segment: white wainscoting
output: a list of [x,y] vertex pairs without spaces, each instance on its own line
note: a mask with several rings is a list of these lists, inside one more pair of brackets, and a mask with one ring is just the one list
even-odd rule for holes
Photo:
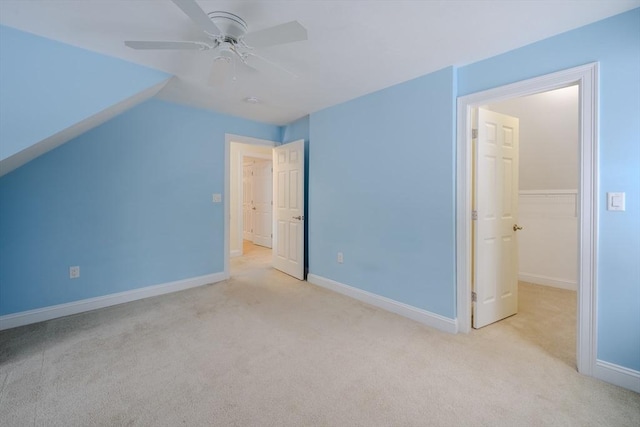
[[578,264],[578,210],[577,190],[520,190],[519,195],[519,209],[518,224],[524,227],[518,234],[519,252],[519,280],[537,284],[573,290],[577,290]]

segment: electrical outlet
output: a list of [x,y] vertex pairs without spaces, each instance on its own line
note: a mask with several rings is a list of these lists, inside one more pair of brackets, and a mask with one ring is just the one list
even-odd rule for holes
[[337,257],[337,262],[341,264],[342,264],[344,260],[343,255],[343,253],[342,252],[338,252]]
[[75,279],[80,277],[80,267],[78,266],[73,266],[69,267],[69,275],[70,279]]
[[212,202],[215,203],[220,203],[222,200],[222,195],[219,193],[214,193],[212,196]]

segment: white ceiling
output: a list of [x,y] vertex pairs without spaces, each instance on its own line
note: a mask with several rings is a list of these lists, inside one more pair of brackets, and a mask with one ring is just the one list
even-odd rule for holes
[[[269,123],[284,124],[315,111],[428,73],[452,65],[465,65],[640,6],[640,0],[469,0],[428,1],[374,0],[307,0],[289,1],[197,0],[204,11],[223,10],[241,15],[253,31],[297,19],[307,29],[309,40],[263,49],[258,53],[298,74],[297,79],[272,67],[262,67],[259,73],[239,69],[236,82],[220,87],[209,87],[207,81],[213,58],[212,52],[186,51],[135,51],[124,46],[123,40],[204,40],[196,26],[169,0],[0,0],[0,23],[5,25],[165,71],[176,76],[159,94],[161,98]],[[242,99],[253,95],[263,101],[255,106]]]

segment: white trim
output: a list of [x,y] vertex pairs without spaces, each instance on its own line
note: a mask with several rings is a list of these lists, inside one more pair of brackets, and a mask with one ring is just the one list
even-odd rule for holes
[[231,258],[236,257],[242,256],[243,255],[242,250],[238,249],[236,250],[231,250],[230,252],[230,256]]
[[225,135],[225,141],[231,142],[235,142],[253,145],[264,146],[272,147],[278,144],[278,141],[274,141],[245,136],[227,133]]
[[214,283],[225,280],[224,273],[214,273],[212,274],[136,289],[57,305],[0,316],[0,330],[7,329],[80,313],[151,297],[180,291],[191,288]]
[[44,139],[35,143],[27,148],[0,161],[0,177],[10,172],[53,149],[104,123],[118,115],[151,98],[157,94],[172,78],[168,78],[163,81],[142,91],[120,101]]
[[478,106],[579,84],[580,91],[580,147],[579,230],[579,268],[578,291],[577,364],[579,372],[593,376],[597,344],[596,277],[597,259],[598,163],[597,158],[598,148],[598,63],[591,63],[586,65],[460,97],[457,104],[457,137],[456,242],[457,318],[459,331],[469,333],[471,326],[471,198],[472,193],[471,176],[472,151],[471,146],[471,109]]
[[457,325],[456,320],[452,319],[424,310],[378,295],[347,285],[313,274],[308,274],[307,279],[308,282],[316,285],[353,298],[360,301],[394,313],[442,331],[450,333],[457,333]]
[[526,273],[519,273],[518,278],[519,281],[540,285],[553,287],[568,290],[577,291],[577,283],[574,281],[534,274]]
[[615,364],[597,359],[593,374],[594,377],[606,382],[631,390],[637,393],[640,393],[640,371],[638,371],[620,366]]
[[230,271],[229,262],[231,254],[230,243],[230,153],[230,146],[231,142],[235,142],[263,146],[274,147],[278,145],[278,141],[273,141],[244,136],[227,133],[225,135],[225,146],[224,157],[225,161],[224,172],[224,195],[223,199],[224,211],[224,246],[223,250],[224,256],[224,271],[225,279],[230,277]]

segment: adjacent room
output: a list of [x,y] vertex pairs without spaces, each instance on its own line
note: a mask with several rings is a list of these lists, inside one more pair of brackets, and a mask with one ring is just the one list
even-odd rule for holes
[[[517,255],[507,259],[510,264],[502,268],[510,268],[514,278],[517,315],[513,318],[511,312],[503,314],[514,327],[530,340],[570,364],[576,365],[576,326],[579,242],[578,237],[578,191],[580,176],[578,172],[579,145],[579,86],[573,86],[511,99],[474,110],[473,115],[481,112],[483,122],[515,121],[512,143],[518,148],[512,172],[518,185],[512,189],[509,198],[517,209],[515,229],[511,229],[517,236],[514,247],[509,250]],[[481,327],[503,319],[493,317],[483,321],[484,312],[474,317],[473,327]],[[491,175],[476,174],[476,179],[488,179]],[[487,251],[481,246],[474,246],[474,251]],[[474,277],[474,283],[482,283],[482,277]],[[476,274],[482,274],[482,267],[475,267]],[[474,257],[475,262],[487,262],[482,258]],[[483,132],[479,132],[478,138],[488,138]],[[478,119],[474,119],[474,127],[478,128]],[[476,186],[476,192],[483,191],[481,186]],[[476,229],[474,236],[481,234]]]
[[131,1],[0,0],[0,425],[270,425],[381,426],[520,425],[637,426],[640,419],[640,32],[640,1],[339,1],[177,0]]

